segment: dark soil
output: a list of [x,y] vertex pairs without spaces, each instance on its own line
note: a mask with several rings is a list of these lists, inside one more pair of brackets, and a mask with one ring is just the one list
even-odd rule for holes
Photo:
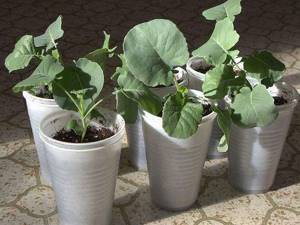
[[[98,141],[103,140],[112,136],[115,134],[111,129],[103,127],[99,128],[93,127],[88,127],[85,137],[82,143],[85,143]],[[76,134],[73,130],[69,130],[63,129],[59,131],[58,131],[53,138],[60,141],[72,143],[81,143],[81,136]]]
[[212,111],[211,105],[209,104],[202,104],[203,108],[203,112],[202,115],[203,117],[210,114]]
[[196,71],[204,74],[208,71],[212,69],[214,67],[212,66],[208,66],[206,67],[200,67],[195,69]]
[[285,99],[284,98],[283,96],[275,96],[273,97],[274,101],[274,104],[277,105],[283,105],[289,102]]
[[48,86],[44,86],[42,87],[41,87],[33,92],[36,92],[33,94],[37,97],[48,99],[53,99],[53,95],[51,91],[49,90]]

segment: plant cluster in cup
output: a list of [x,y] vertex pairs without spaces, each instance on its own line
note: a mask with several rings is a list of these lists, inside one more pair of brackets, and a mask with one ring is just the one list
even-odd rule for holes
[[[189,53],[186,40],[183,34],[172,21],[165,19],[156,19],[136,25],[126,33],[123,44],[123,52],[119,54],[121,66],[117,67],[112,77],[116,84],[115,89],[111,94],[116,96],[116,110],[124,119],[127,124],[134,124],[142,113],[150,183],[151,193],[159,192],[164,193],[164,188],[155,177],[157,173],[166,175],[164,182],[169,183],[168,191],[160,202],[154,201],[159,206],[167,209],[178,210],[186,208],[193,204],[196,196],[191,196],[190,201],[174,202],[165,198],[174,198],[173,191],[177,195],[188,195],[189,189],[172,186],[174,177],[168,176],[176,169],[173,165],[169,167],[160,167],[159,164],[172,160],[172,156],[153,157],[153,151],[160,145],[174,152],[174,156],[193,151],[188,162],[203,166],[209,146],[208,144],[212,130],[212,123],[208,122],[216,119],[222,134],[217,151],[224,152],[231,149],[231,127],[248,130],[275,126],[283,106],[292,113],[297,100],[294,89],[287,85],[281,90],[279,84],[286,66],[269,52],[264,50],[242,57],[236,46],[240,37],[234,26],[235,17],[241,13],[241,0],[227,0],[226,2],[204,11],[203,16],[208,20],[214,22],[214,29],[209,39],[198,48]],[[25,35],[19,39],[14,49],[5,59],[5,66],[11,72],[23,69],[31,64],[36,67],[30,76],[13,87],[13,91],[18,92],[25,91],[39,98],[53,99],[62,110],[75,112],[76,116],[67,121],[59,130],[55,130],[49,138],[55,140],[55,145],[64,146],[71,143],[75,151],[79,145],[84,149],[84,144],[99,142],[101,146],[93,150],[100,151],[115,144],[113,140],[122,127],[105,127],[107,118],[100,107],[102,100],[111,96],[100,96],[104,85],[104,68],[107,61],[114,57],[116,47],[110,48],[110,35],[104,32],[105,38],[102,47],[70,63],[65,62],[59,50],[59,39],[63,37],[62,19],[60,15],[47,29],[44,34],[36,37]],[[189,89],[189,85],[183,85],[175,72],[176,68],[185,66],[191,55],[201,59],[206,66],[197,70],[206,75],[199,93]],[[155,89],[172,87],[164,96],[158,95]],[[198,140],[194,137],[205,138],[198,150],[193,149]],[[58,210],[62,221],[65,221],[62,215],[66,209],[59,205]],[[188,173],[178,173],[178,180],[187,179]],[[59,148],[46,146],[45,152],[59,151]],[[147,125],[150,117],[157,126],[150,128],[151,123]],[[51,177],[55,192],[59,184]],[[199,189],[199,184],[194,182],[194,193]],[[51,114],[40,123],[45,123],[52,118]],[[83,150],[82,157],[92,152]],[[79,180],[74,173],[69,179]],[[287,132],[282,132],[283,142]],[[156,137],[148,137],[150,131]],[[268,151],[268,147],[261,147],[263,151]],[[154,143],[156,139],[165,143]],[[104,171],[106,165],[99,165]],[[116,180],[111,180],[113,188]],[[275,151],[282,152],[282,147]],[[196,176],[200,179],[201,171]],[[184,164],[185,167],[194,166]],[[107,156],[104,150],[103,157]],[[158,165],[156,169],[153,165]]]

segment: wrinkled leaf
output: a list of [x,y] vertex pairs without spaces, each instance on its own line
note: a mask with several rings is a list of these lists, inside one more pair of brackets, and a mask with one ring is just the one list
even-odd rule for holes
[[235,45],[239,41],[239,37],[238,33],[234,29],[232,21],[228,18],[226,18],[217,22],[213,32],[210,38],[207,42],[197,49],[192,52],[193,56],[203,57],[209,64],[215,65],[222,64],[226,60],[227,56],[234,56],[238,53],[235,51],[230,51]]
[[163,85],[168,86],[172,84],[173,80],[173,75],[172,70],[174,66],[182,66],[187,62],[189,55],[186,41],[183,35],[176,26],[175,24],[168,20],[162,19],[156,19],[154,20],[137,25],[130,30],[125,37],[123,45],[124,53],[129,69],[136,78],[148,86],[154,87],[158,85]]
[[145,86],[142,82],[138,80],[128,71],[123,73],[119,76],[117,81],[123,93],[129,98],[137,102],[141,108],[155,115],[156,115],[161,112],[162,108],[162,103],[159,97],[152,93],[147,86]]
[[261,127],[266,126],[273,122],[277,117],[278,113],[274,104],[273,98],[268,92],[265,86],[261,85],[257,85],[252,90],[248,87],[243,87],[240,91],[240,93],[236,95],[232,104],[231,107],[233,109],[232,118],[235,123],[240,126],[245,127],[254,127],[256,126]]
[[186,95],[179,92],[169,96],[169,97],[165,103],[163,109],[163,115],[162,117],[164,130],[171,136],[177,138],[187,138],[194,134],[197,131],[199,123],[201,122],[202,118],[203,107],[201,103],[195,103],[189,100]]
[[285,65],[274,57],[271,53],[266,51],[262,51],[254,54],[244,59],[244,69],[248,72],[247,74],[252,77],[259,80],[268,87],[273,85],[274,83],[282,78],[283,71],[285,70]]
[[98,64],[88,60],[89,59],[82,58],[75,62],[75,66],[70,66],[65,68],[58,76],[58,77],[53,84],[53,91],[54,97],[59,106],[64,109],[77,111],[77,110],[73,102],[70,98],[65,91],[67,91],[77,102],[77,104],[80,104],[80,96],[82,96],[83,106],[84,110],[86,111],[90,108],[92,103],[97,99],[103,86],[104,81],[104,77],[103,72],[101,68]]
[[43,59],[36,69],[34,71],[31,76],[30,76],[26,79],[20,82],[12,88],[14,92],[18,92],[31,89],[34,87],[36,87],[50,84],[56,77],[56,75],[63,71],[63,66],[55,59],[52,56],[48,55],[43,58]]
[[124,118],[126,123],[134,123],[136,120],[138,112],[138,103],[127,97],[122,91],[118,91],[116,94],[116,100],[117,104],[116,108],[118,113]]
[[116,48],[117,47],[111,48],[109,47],[110,35],[108,34],[104,31],[104,35],[105,37],[102,48],[97,49],[89,53],[84,57],[90,60],[97,63],[101,66],[102,70],[106,69],[105,68],[106,63],[109,58],[112,57],[113,53]]
[[228,149],[230,137],[231,121],[231,115],[229,111],[227,110],[223,110],[217,107],[213,107],[213,109],[217,114],[217,119],[218,125],[221,130],[223,133],[223,135],[220,140],[218,147],[218,151],[221,152],[226,152]]
[[46,51],[54,47],[56,48],[57,46],[56,40],[62,37],[64,33],[64,32],[61,27],[62,25],[62,18],[60,15],[53,23],[49,25],[44,34],[34,38],[34,45],[37,47],[42,47],[46,46]]
[[13,52],[9,54],[5,60],[5,65],[7,69],[11,72],[17,70],[22,69],[28,66],[30,62],[35,55],[36,51],[33,44],[33,37],[30,35],[23,35],[25,36],[21,37],[15,45]]
[[210,70],[208,71],[205,77],[205,80],[202,86],[203,91],[206,97],[213,99],[221,99],[225,96],[226,96],[229,90],[229,87],[230,81],[234,80],[235,74],[233,70],[233,67],[231,66],[221,64]]
[[219,5],[206,10],[201,14],[208,20],[216,20],[218,21],[223,19],[227,17],[232,21],[234,21],[236,15],[240,14],[241,12],[241,0],[227,0],[227,1]]

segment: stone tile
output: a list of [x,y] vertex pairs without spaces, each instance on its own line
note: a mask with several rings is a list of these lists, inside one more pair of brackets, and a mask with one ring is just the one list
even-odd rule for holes
[[119,205],[123,205],[128,203],[137,195],[138,189],[137,187],[133,185],[128,182],[125,182],[119,179],[117,179],[115,194],[114,205],[119,206]]
[[215,159],[213,160],[208,160],[206,161],[204,166],[203,175],[210,176],[214,177],[217,176],[223,175],[226,171],[228,167],[228,160],[226,159]]
[[15,116],[11,118],[9,122],[14,125],[18,127],[23,128],[31,129],[31,127],[28,114],[27,111],[23,111],[19,113]]
[[278,168],[280,169],[287,168],[291,163],[294,158],[296,153],[297,153],[287,142],[284,146],[282,154],[280,160]]
[[275,53],[274,56],[276,57],[284,63],[286,67],[290,67],[294,64],[296,60],[295,57],[294,57],[291,55],[287,53]]
[[296,150],[300,152],[300,138],[299,140],[300,134],[300,130],[297,129],[296,128],[288,138],[287,141],[288,139],[288,143],[292,145]]
[[26,166],[33,167],[39,166],[39,163],[37,154],[36,149],[34,144],[30,144],[20,148],[22,149],[15,154],[14,154],[12,158]]
[[43,220],[42,218],[35,218],[28,215],[24,213],[13,207],[2,207],[4,208],[0,208],[0,224],[3,225],[44,225]]
[[24,129],[12,127],[7,124],[1,123],[0,124],[0,128],[1,126],[0,133],[0,158],[3,157],[10,155],[21,148],[23,146],[30,143],[30,140],[29,131]]
[[209,182],[207,187],[204,193],[200,195],[198,201],[203,210],[207,216],[220,219],[226,222],[230,222],[234,224],[239,224],[242,220],[244,224],[254,225],[261,224],[266,213],[272,206],[268,201],[263,194],[257,195],[244,195],[236,191],[230,186],[226,180],[222,179],[216,179]]
[[140,186],[149,186],[149,178],[148,173],[144,172],[135,171],[131,172],[133,171],[126,173],[125,173],[120,176],[120,177],[124,178],[129,181]]
[[34,170],[31,168],[25,167],[21,165],[15,163],[9,160],[4,159],[0,159],[0,205],[10,202],[16,199],[18,195],[22,193],[32,186],[36,185],[36,179],[34,175]]
[[266,225],[293,225],[300,224],[300,214],[297,215],[296,213],[286,209],[277,209],[273,211],[270,216],[266,223]]
[[24,101],[21,99],[17,99],[12,97],[1,95],[0,98],[0,104],[3,106],[7,106],[1,108],[1,116],[0,121],[5,121],[11,117],[12,116],[20,112],[25,110],[25,108]]
[[126,224],[121,214],[121,213],[120,209],[116,208],[113,208],[112,223],[112,225],[126,225]]
[[292,166],[292,168],[298,170],[300,173],[300,154],[296,155],[298,156],[295,156]]
[[296,210],[300,213],[300,184],[298,183],[293,185],[292,185],[269,193],[270,196],[277,205],[281,207],[285,207],[290,208]]
[[197,225],[222,225],[224,224],[220,222],[212,219],[207,219],[209,220],[202,221],[198,223],[195,224]]
[[48,217],[47,220],[49,225],[59,225],[59,221],[58,214],[55,214],[55,215]]
[[157,207],[152,204],[148,188],[141,191],[141,192],[135,202],[125,208],[126,213],[130,221],[130,224],[135,225],[147,224],[148,225],[172,225],[177,224],[188,225],[192,224],[198,220],[202,218],[202,216],[198,209],[191,209],[187,211],[183,212],[168,212],[163,210],[159,210]]
[[27,210],[32,214],[39,216],[42,216],[47,215],[54,212],[56,207],[54,192],[49,187],[43,186],[39,186],[31,190],[16,203],[19,206]]

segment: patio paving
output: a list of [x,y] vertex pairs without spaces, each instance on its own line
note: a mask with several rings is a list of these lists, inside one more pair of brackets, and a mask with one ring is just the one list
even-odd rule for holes
[[[27,0],[2,0],[0,6],[0,102],[1,106],[0,123],[0,225],[58,225],[58,221],[54,194],[51,188],[44,183],[39,174],[39,167],[25,106],[21,95],[12,93],[11,87],[27,73],[20,73],[9,76],[3,65],[4,58],[12,49],[17,38],[26,33],[40,34],[59,14],[63,15],[64,38],[58,43],[66,62],[77,58],[101,45],[103,29],[111,34],[114,44],[121,46],[123,37],[132,26],[141,22],[156,18],[167,18],[176,22],[186,37],[191,51],[207,39],[214,25],[201,18],[201,11],[221,1],[203,0],[146,0],[142,1],[126,0],[55,0],[49,1]],[[160,210],[151,203],[148,176],[146,172],[136,171],[127,159],[126,139],[125,141],[117,183],[113,215],[113,225],[229,225],[296,225],[300,223],[300,106],[297,106],[272,190],[265,194],[247,195],[234,190],[229,184],[227,178],[227,159],[206,161],[199,199],[189,211],[175,213]],[[257,49],[269,49],[288,66],[284,79],[300,90],[300,0],[255,0],[249,1],[243,0],[243,12],[236,21],[236,27],[241,36],[239,44],[242,54],[246,54]],[[109,79],[112,68],[119,62],[111,61],[108,71],[104,93],[111,91],[114,85]],[[104,105],[113,109],[113,99],[109,99]]]

